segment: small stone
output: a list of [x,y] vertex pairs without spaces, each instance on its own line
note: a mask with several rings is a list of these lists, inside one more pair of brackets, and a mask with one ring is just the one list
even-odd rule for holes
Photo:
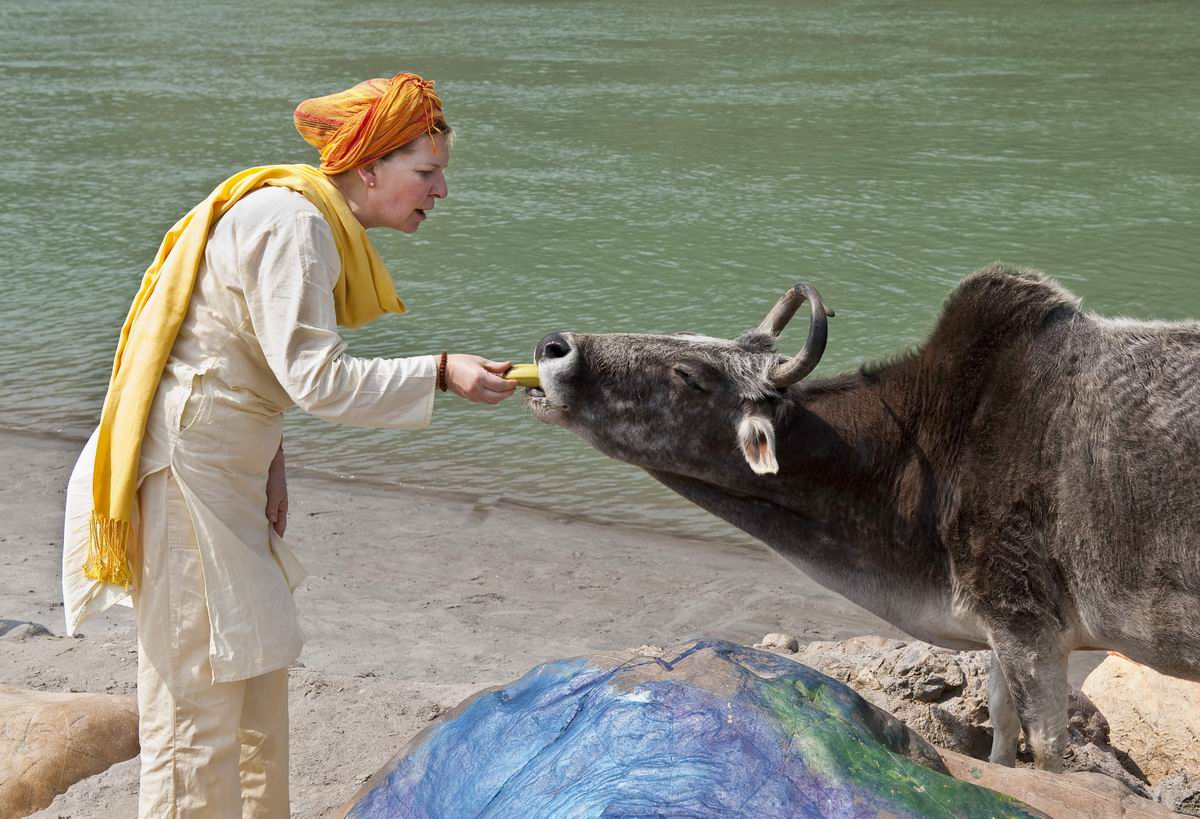
[[418,713],[419,718],[425,721],[433,721],[448,709],[437,703],[430,703],[421,708]]
[[956,662],[948,662],[943,673],[943,678],[948,688],[961,688],[965,682],[965,676],[963,671]]
[[914,696],[919,700],[923,702],[935,702],[948,688],[944,680],[936,676],[928,678],[914,688]]
[[790,653],[796,653],[799,649],[799,642],[797,637],[782,633],[771,633],[766,635],[760,643],[755,645],[755,647],[769,650],[784,651]]
[[872,689],[878,689],[880,686],[873,670],[865,667],[855,669],[848,675],[842,679],[852,684],[857,690]]

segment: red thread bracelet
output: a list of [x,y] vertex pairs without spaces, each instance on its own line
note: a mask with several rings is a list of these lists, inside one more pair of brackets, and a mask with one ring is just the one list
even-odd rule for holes
[[448,390],[447,377],[447,369],[448,353],[444,350],[440,355],[437,372],[436,385],[440,391],[445,392]]

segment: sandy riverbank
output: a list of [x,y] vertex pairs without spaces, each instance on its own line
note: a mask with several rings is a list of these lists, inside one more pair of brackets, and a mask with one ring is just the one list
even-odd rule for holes
[[[764,548],[727,545],[577,521],[556,513],[506,506],[502,487],[482,498],[405,490],[293,471],[289,476],[292,514],[287,535],[310,575],[297,594],[307,638],[302,664],[290,672],[293,816],[323,817],[433,718],[477,689],[515,679],[537,662],[595,651],[710,637],[751,644],[768,632],[787,631],[806,639],[839,639],[858,634],[904,636],[874,616],[815,584]],[[0,503],[6,524],[0,534],[0,619],[33,621],[63,634],[60,582],[62,506],[65,484],[82,441],[0,429],[0,461],[11,466],[0,477]],[[19,642],[0,636],[0,683],[52,691],[134,692],[136,658],[131,612],[120,607],[85,626],[81,638],[41,637]],[[135,815],[137,764],[133,759],[76,786],[37,816],[120,817]]]

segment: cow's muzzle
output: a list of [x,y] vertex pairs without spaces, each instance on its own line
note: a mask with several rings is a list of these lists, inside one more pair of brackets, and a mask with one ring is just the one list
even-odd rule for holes
[[553,333],[543,338],[536,348],[535,360],[539,365],[546,361],[567,358],[574,351],[568,338],[561,333]]

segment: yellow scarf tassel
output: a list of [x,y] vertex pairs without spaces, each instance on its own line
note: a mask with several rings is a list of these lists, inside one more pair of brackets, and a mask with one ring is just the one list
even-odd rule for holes
[[90,517],[90,526],[88,547],[83,568],[84,575],[90,578],[124,586],[128,588],[132,581],[132,573],[127,554],[128,541],[131,531],[131,524],[126,521],[104,519],[93,510]]

